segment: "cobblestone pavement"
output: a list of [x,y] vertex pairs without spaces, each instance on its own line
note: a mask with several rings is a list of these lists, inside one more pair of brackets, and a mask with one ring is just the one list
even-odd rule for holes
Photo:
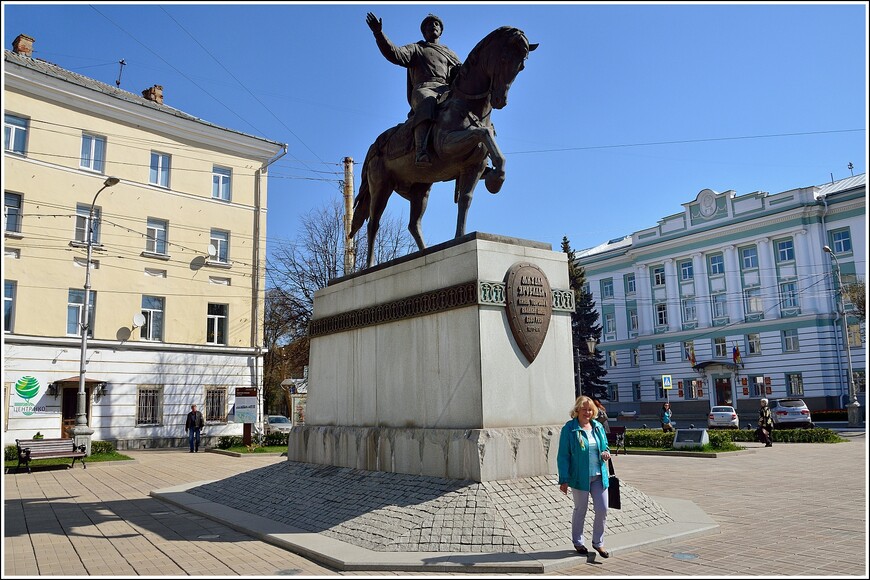
[[[559,570],[556,575],[582,576],[703,577],[744,576],[867,577],[867,444],[864,433],[847,433],[849,442],[841,444],[778,444],[710,458],[621,455],[614,460],[621,480],[651,496],[690,499],[720,525],[712,532],[663,546],[614,553],[612,557]],[[416,576],[412,573],[366,572],[342,573],[149,496],[150,491],[193,482],[218,480],[286,462],[279,456],[233,457],[210,453],[189,454],[181,450],[128,452],[134,462],[90,463],[87,469],[43,468],[3,475],[3,576],[218,576],[343,575]],[[303,492],[288,481],[286,495]],[[256,498],[258,490],[254,487],[248,492]]]

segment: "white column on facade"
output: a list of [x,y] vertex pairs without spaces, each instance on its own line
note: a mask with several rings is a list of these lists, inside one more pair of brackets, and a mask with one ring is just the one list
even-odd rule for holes
[[681,330],[680,300],[678,290],[679,284],[679,277],[676,271],[674,259],[667,258],[664,262],[665,275],[668,323],[669,330],[673,332]]
[[706,266],[706,261],[702,253],[696,253],[692,255],[694,274],[695,302],[699,329],[711,326],[711,307],[709,293],[709,285]]
[[638,319],[639,327],[638,332],[639,336],[653,334],[652,311],[652,301],[649,277],[648,272],[648,266],[644,265],[639,265],[635,267],[635,282],[637,298]]
[[772,246],[770,239],[765,237],[756,240],[757,249],[759,264],[759,274],[761,285],[761,293],[765,319],[780,318],[779,296],[775,263],[773,259]]
[[820,312],[820,297],[824,290],[825,286],[813,265],[809,243],[808,231],[804,229],[796,232],[794,236],[795,244],[795,261],[801,308],[801,314],[814,314]]
[[736,247],[733,245],[729,245],[724,248],[724,263],[726,279],[726,291],[728,310],[729,322],[738,322],[744,319],[743,312],[742,297],[743,293],[740,278],[740,265],[738,261]]

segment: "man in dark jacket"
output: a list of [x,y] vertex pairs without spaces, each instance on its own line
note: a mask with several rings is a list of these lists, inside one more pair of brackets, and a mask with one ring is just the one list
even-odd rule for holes
[[191,411],[187,415],[185,429],[188,434],[190,453],[197,452],[200,442],[201,429],[204,425],[204,419],[202,413],[197,410],[197,406],[194,403],[191,407]]

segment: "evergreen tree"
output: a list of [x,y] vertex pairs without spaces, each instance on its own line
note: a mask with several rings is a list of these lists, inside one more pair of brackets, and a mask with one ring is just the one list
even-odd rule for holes
[[568,257],[569,284],[574,294],[575,310],[571,315],[572,345],[574,364],[575,396],[582,394],[602,399],[608,399],[607,383],[603,380],[607,373],[604,367],[604,356],[598,348],[590,355],[587,343],[588,339],[593,338],[600,343],[602,327],[598,323],[599,314],[595,309],[592,293],[585,291],[586,283],[584,268],[577,265],[575,254],[567,237],[563,235],[562,250]]

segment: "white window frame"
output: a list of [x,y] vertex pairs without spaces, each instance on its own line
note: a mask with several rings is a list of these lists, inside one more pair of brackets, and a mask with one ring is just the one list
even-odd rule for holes
[[[207,310],[207,321],[206,344],[219,345],[228,345],[228,322],[229,304],[208,303]],[[212,307],[221,307],[223,312],[215,312],[216,308]]]
[[692,280],[694,278],[693,269],[693,264],[692,260],[686,260],[681,262],[680,263],[681,279],[684,281]]
[[656,326],[661,328],[662,327],[668,327],[668,312],[666,303],[655,303]]
[[654,344],[654,359],[656,363],[663,363],[667,362],[666,349],[666,345],[663,343]]
[[758,257],[757,248],[754,246],[750,246],[740,249],[742,268],[745,270],[758,269]]
[[760,287],[752,287],[744,289],[744,307],[747,315],[761,314],[763,311],[763,302]]
[[776,247],[777,262],[781,263],[794,261],[795,257],[794,252],[794,243],[792,239],[786,239],[782,240],[775,241]]
[[[82,324],[82,310],[84,306],[85,289],[69,289],[68,294],[67,317],[67,336],[81,336]],[[93,339],[95,322],[95,306],[97,295],[96,291],[91,291],[89,299],[88,337]],[[73,320],[74,315],[75,332],[70,332],[70,327]]]
[[[86,204],[77,204],[76,209],[76,214],[74,240],[83,244],[88,244],[87,236],[89,229],[90,212],[91,206]],[[93,230],[90,242],[94,245],[100,245],[101,223],[101,208],[94,206],[94,217]]]
[[615,315],[612,313],[606,313],[604,316],[605,330],[605,334],[612,335],[616,333],[616,328]]
[[608,359],[609,367],[616,368],[618,364],[618,354],[616,350],[608,351]]
[[632,273],[626,275],[626,294],[636,294],[636,282],[635,275]]
[[163,403],[164,387],[161,385],[139,385],[137,391],[136,426],[158,426],[163,424]]
[[708,257],[709,275],[720,275],[724,274],[725,270],[724,265],[724,256],[721,254],[713,254]]
[[835,255],[836,254],[846,254],[852,252],[852,244],[850,231],[847,227],[843,229],[840,229],[831,231],[831,247]]
[[82,139],[80,161],[80,168],[103,174],[105,169],[106,147],[106,138],[92,134],[86,133],[82,133]]
[[149,169],[149,183],[161,187],[169,189],[170,185],[171,155],[155,151],[152,151]]
[[145,252],[160,255],[167,255],[168,241],[168,221],[157,218],[148,217],[146,228],[146,239]]
[[639,359],[640,357],[639,352],[639,348],[636,347],[631,349],[631,366],[635,367],[639,366]]
[[15,311],[15,301],[17,290],[17,281],[13,280],[4,279],[4,332],[8,333],[13,331],[14,327]]
[[782,331],[783,351],[791,353],[800,352],[800,348],[799,333],[797,329],[785,329]]
[[697,311],[694,296],[689,298],[684,298],[682,301],[682,311],[683,321],[687,323],[695,322],[697,319]]
[[[21,230],[23,198],[23,194],[8,191],[4,191],[4,232],[11,233],[20,234]],[[17,199],[17,203],[13,204],[9,202]]]
[[634,401],[642,401],[641,388],[641,382],[632,382],[632,396]]
[[786,373],[785,378],[787,396],[803,396],[804,394],[803,382],[801,373]]
[[761,398],[765,397],[766,393],[766,388],[763,375],[749,375],[748,381],[751,386],[751,396],[754,398]]
[[719,358],[728,357],[728,351],[726,338],[723,337],[713,338],[713,348],[714,356]]
[[716,293],[711,295],[712,313],[714,319],[724,319],[728,317],[727,300],[727,295],[724,293]]
[[612,278],[602,280],[601,286],[602,290],[602,298],[609,299],[614,297],[614,293],[613,280]]
[[6,113],[4,119],[4,152],[25,156],[27,152],[29,130],[29,119]]
[[210,244],[214,246],[217,251],[215,255],[212,259],[215,262],[226,264],[229,263],[229,249],[230,233],[229,231],[213,228],[210,232]]
[[631,309],[628,311],[629,329],[630,332],[637,332],[638,328],[638,314],[637,309]]
[[762,354],[761,346],[761,339],[759,333],[750,333],[746,335],[746,350],[748,356],[757,356]]
[[232,191],[231,192],[232,176],[232,169],[215,165],[213,168],[212,198],[224,201],[231,201]]
[[142,300],[141,313],[145,318],[145,322],[140,329],[140,339],[144,341],[162,342],[164,338],[165,328],[164,329],[165,313],[165,298],[157,296],[143,295]]
[[781,309],[784,310],[800,309],[799,290],[797,281],[787,281],[785,282],[781,282],[779,286],[781,299]]
[[666,282],[665,270],[663,266],[657,266],[653,268],[653,276],[654,286],[665,286]]

